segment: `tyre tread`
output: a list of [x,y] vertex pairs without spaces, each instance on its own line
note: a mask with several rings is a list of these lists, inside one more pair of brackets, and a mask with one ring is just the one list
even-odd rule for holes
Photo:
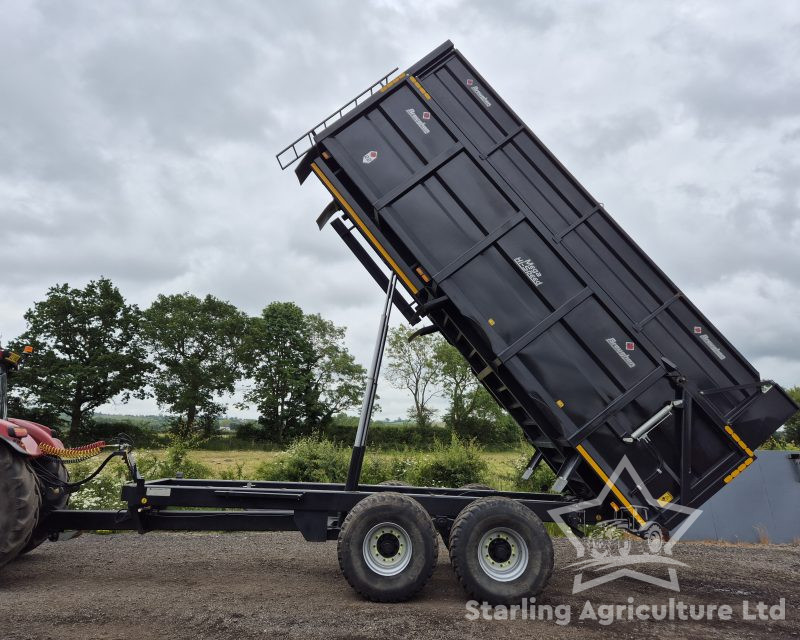
[[[511,499],[503,497],[487,497],[475,500],[464,508],[456,519],[451,529],[449,544],[449,553],[452,567],[458,581],[467,594],[472,598],[479,598],[478,586],[470,578],[469,571],[462,564],[462,560],[454,550],[460,549],[464,537],[468,536],[476,518],[480,512],[486,510],[490,504],[501,502],[525,518],[530,514],[536,516],[526,507]],[[546,577],[542,585],[547,584],[551,577],[554,569],[554,559],[551,553],[547,558],[549,562],[545,569]]]
[[437,564],[438,556],[438,543],[437,532],[429,515],[417,501],[410,497],[403,494],[392,492],[383,492],[371,495],[359,501],[349,512],[345,518],[340,531],[339,538],[345,533],[349,526],[355,521],[376,502],[380,501],[387,506],[395,505],[398,509],[410,506],[418,510],[422,527],[428,531],[424,532],[433,543],[433,560],[429,565],[427,573],[415,588],[409,589],[400,597],[385,597],[358,587],[348,578],[349,570],[346,565],[342,545],[337,545],[337,557],[341,571],[353,589],[365,599],[375,602],[398,602],[408,600],[422,590],[429,580]]
[[28,542],[38,522],[41,498],[39,486],[34,473],[31,469],[28,460],[19,454],[14,453],[7,447],[0,443],[0,491],[4,494],[0,499],[1,516],[6,525],[0,528],[0,567],[10,562],[18,555]]

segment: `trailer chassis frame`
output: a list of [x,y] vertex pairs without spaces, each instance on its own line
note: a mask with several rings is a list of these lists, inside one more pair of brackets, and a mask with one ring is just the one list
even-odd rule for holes
[[[348,490],[345,484],[322,483],[234,481],[167,478],[158,480],[131,482],[123,485],[122,496],[129,507],[119,510],[55,510],[46,520],[52,537],[69,530],[131,530],[143,533],[160,530],[209,531],[300,531],[306,540],[316,542],[337,539],[343,516],[362,499],[372,494],[382,492],[399,492],[414,498],[431,516],[439,532],[448,530],[453,520],[463,508],[476,499],[485,496],[502,496],[512,499],[529,508],[543,521],[553,521],[549,511],[578,501],[567,496],[486,490],[376,485],[361,485],[357,490]],[[567,514],[566,522],[578,532],[580,527],[594,519],[599,510],[591,509]]]

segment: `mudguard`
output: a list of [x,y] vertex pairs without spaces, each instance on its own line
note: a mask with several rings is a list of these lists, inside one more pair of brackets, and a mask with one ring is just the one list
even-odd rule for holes
[[[5,420],[0,420],[0,441],[15,451],[23,455],[34,458],[44,455],[39,446],[41,442],[60,449],[64,446],[60,439],[53,437],[53,432],[50,428],[35,422],[13,418]],[[18,437],[21,430],[25,430],[25,435]]]

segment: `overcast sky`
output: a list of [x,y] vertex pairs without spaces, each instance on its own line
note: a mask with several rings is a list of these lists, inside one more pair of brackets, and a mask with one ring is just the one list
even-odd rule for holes
[[[316,180],[300,187],[291,171],[281,172],[273,156],[279,149],[394,67],[405,68],[449,38],[590,191],[766,377],[793,386],[800,380],[800,2],[589,2],[335,1],[33,2],[0,0],[0,217],[5,254],[0,289],[0,334],[9,339],[24,330],[23,314],[54,282],[80,286],[102,274],[112,279],[129,300],[146,307],[158,293],[212,293],[254,315],[272,300],[291,300],[348,327],[348,346],[367,365],[383,295],[330,228],[318,233],[313,221],[330,199]],[[383,416],[404,416],[409,399],[381,383]],[[154,412],[155,404],[147,401],[105,409],[117,412]]]

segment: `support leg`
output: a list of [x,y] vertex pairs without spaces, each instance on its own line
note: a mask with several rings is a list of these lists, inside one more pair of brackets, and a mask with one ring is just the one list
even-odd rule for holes
[[393,272],[388,285],[384,307],[380,322],[375,348],[368,372],[367,382],[364,394],[359,422],[352,451],[346,484],[346,491],[353,491],[358,488],[371,415],[373,410],[377,387],[377,383],[388,333],[390,315],[397,277]]

